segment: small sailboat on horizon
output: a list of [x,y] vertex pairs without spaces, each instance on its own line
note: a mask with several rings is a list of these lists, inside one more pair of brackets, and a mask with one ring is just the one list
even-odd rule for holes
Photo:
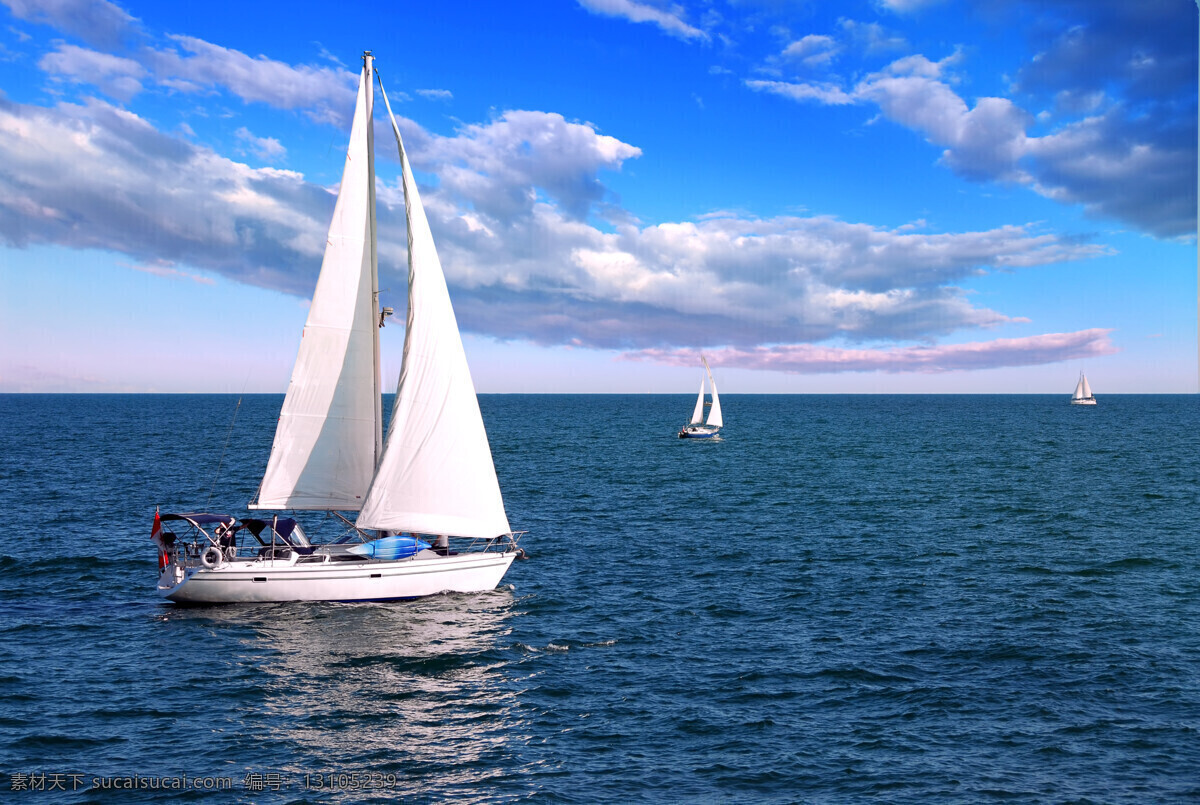
[[[245,518],[206,513],[155,515],[152,537],[159,550],[158,594],[177,603],[224,603],[282,601],[372,601],[414,598],[444,592],[480,592],[494,589],[521,551],[509,525],[485,429],[442,268],[401,137],[381,82],[380,89],[399,149],[408,233],[408,304],[402,366],[386,438],[382,426],[379,332],[391,310],[379,306],[372,106],[376,74],[372,53],[365,51],[349,146],[321,269],[264,475],[251,510],[271,513]],[[330,540],[316,541],[287,511],[323,512],[339,531]],[[164,522],[183,531],[181,536],[163,528]]]
[[[707,361],[702,354],[701,359],[706,373],[701,376],[700,388],[695,407],[689,422],[681,428],[678,434],[679,438],[716,438],[723,425],[723,418],[717,388]],[[705,398],[705,382],[706,378],[711,390],[712,398],[707,419],[704,418]]]
[[1085,374],[1081,371],[1080,376],[1070,402],[1074,405],[1096,405],[1097,402],[1092,392]]

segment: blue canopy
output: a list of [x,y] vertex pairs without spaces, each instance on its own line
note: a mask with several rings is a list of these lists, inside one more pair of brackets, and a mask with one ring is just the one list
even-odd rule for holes
[[276,533],[284,542],[291,544],[290,536],[295,528],[297,521],[291,518],[274,518],[273,520],[255,519],[247,519],[242,521],[243,525],[250,530],[257,539],[262,531],[273,524]]

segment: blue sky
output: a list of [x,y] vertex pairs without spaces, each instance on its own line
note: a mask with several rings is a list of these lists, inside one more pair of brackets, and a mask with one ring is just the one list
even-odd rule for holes
[[[480,392],[689,392],[704,351],[726,392],[1070,392],[1081,368],[1097,393],[1197,391],[1196,185],[1197,7],[1183,0],[875,0],[859,2],[568,0],[523,4],[314,2],[0,0],[0,391],[283,391],[286,387],[340,179],[361,50],[372,49],[412,156]],[[404,232],[397,163],[377,118],[382,303],[404,308]],[[404,331],[384,329],[384,372],[394,380]]]

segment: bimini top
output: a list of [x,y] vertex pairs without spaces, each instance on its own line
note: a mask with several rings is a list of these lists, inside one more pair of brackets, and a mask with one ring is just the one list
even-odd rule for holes
[[269,537],[264,538],[263,533],[270,534],[271,528],[284,543],[291,545],[308,546],[308,541],[298,529],[296,519],[282,517],[267,519],[250,518],[239,521],[231,515],[220,515],[208,513],[187,513],[185,514],[160,514],[160,522],[185,521],[198,528],[215,525],[224,526],[232,533],[244,528],[249,532],[262,544],[269,544]]
[[221,515],[206,513],[187,513],[185,514],[160,514],[160,520],[164,522],[184,520],[198,526],[217,524],[231,524],[237,520],[230,515]]

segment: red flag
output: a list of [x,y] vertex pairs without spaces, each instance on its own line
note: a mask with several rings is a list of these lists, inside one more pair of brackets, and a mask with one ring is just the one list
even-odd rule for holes
[[151,537],[158,548],[159,560],[159,566],[160,572],[169,563],[169,559],[165,545],[162,540],[161,535],[162,531],[161,522],[158,506],[156,508]]

